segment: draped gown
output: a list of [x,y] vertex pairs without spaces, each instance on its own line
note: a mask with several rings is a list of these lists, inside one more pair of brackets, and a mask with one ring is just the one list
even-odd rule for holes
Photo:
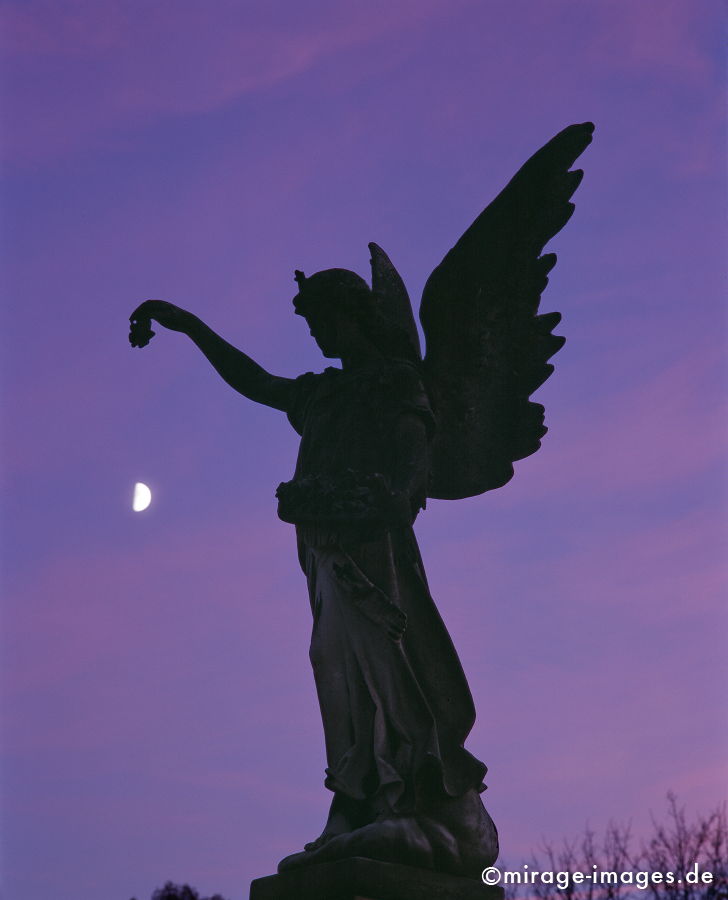
[[[299,557],[308,585],[313,621],[310,654],[323,721],[327,757],[326,786],[351,798],[369,801],[379,815],[404,815],[416,809],[422,791],[456,798],[473,789],[482,790],[486,766],[462,747],[476,717],[472,698],[455,649],[429,592],[414,533],[410,525],[362,527],[310,513],[346,494],[356,507],[359,487],[374,478],[389,486],[397,464],[395,435],[399,417],[415,414],[423,419],[430,435],[435,423],[417,367],[403,361],[348,371],[330,368],[321,374],[306,373],[295,380],[288,418],[302,438],[294,478],[279,489],[281,518],[296,522]],[[309,514],[298,517],[284,508],[298,491]],[[415,498],[415,505],[424,506],[424,498]]]

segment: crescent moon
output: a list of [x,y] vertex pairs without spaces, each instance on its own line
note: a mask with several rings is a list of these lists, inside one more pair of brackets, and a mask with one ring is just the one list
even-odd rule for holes
[[145,483],[137,482],[134,486],[132,509],[137,512],[143,511],[148,508],[151,502],[152,496],[150,488]]

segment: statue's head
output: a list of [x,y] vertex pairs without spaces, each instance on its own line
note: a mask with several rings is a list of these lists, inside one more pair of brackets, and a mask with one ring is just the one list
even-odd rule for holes
[[343,352],[342,337],[353,327],[365,334],[367,330],[367,322],[373,314],[373,295],[367,283],[356,273],[343,269],[326,269],[308,277],[297,269],[295,277],[300,290],[293,300],[295,312],[307,320],[312,335],[317,342],[324,356],[331,358],[339,358]]

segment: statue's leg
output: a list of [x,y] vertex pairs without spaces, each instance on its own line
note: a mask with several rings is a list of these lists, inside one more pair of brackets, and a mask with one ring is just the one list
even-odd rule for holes
[[[464,875],[474,875],[497,856],[497,835],[478,792],[485,767],[461,747],[472,723],[472,701],[456,654],[427,589],[415,549],[400,541],[395,548],[383,542],[355,548],[309,551],[306,569],[314,618],[310,652],[324,726],[328,766],[327,785],[334,793],[329,818],[321,836],[302,852],[282,860],[280,870],[357,855]],[[393,640],[384,620],[357,596],[358,584],[346,567],[347,559],[407,615],[407,627],[402,640]]]
[[[306,852],[316,850],[334,837],[359,828],[373,821],[375,816],[364,787],[371,765],[371,721],[373,717],[372,704],[364,685],[351,666],[351,653],[347,637],[346,610],[342,610],[338,579],[333,566],[340,556],[331,551],[304,548],[305,570],[308,582],[313,616],[310,656],[323,723],[328,766],[326,784],[333,794],[327,821],[319,837],[305,845]],[[334,770],[340,772],[342,759],[349,759],[345,783],[333,774]],[[359,755],[352,754],[352,746],[362,751]]]

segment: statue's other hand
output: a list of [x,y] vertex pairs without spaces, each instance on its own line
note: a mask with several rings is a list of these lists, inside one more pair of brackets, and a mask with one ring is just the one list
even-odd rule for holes
[[184,331],[189,317],[188,313],[175,305],[165,301],[152,299],[146,301],[136,308],[130,317],[130,326],[129,341],[133,347],[143,347],[147,345],[155,333],[151,328],[151,320],[153,319],[167,329],[177,331]]

